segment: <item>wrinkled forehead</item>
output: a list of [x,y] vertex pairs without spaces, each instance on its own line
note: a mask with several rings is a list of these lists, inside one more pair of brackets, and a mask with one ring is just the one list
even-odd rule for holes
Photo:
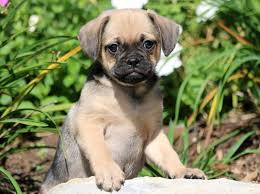
[[143,38],[144,39],[152,39],[156,40],[158,37],[157,31],[156,31],[155,27],[145,11],[142,11],[127,10],[123,11],[117,11],[110,15],[109,20],[104,30],[103,37],[103,43],[108,43],[119,40],[120,42],[125,43],[133,43]]

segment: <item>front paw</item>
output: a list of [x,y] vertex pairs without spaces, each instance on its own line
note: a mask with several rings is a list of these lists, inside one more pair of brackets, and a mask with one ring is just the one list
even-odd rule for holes
[[117,191],[120,190],[121,186],[124,182],[125,178],[124,179],[124,174],[123,172],[118,165],[114,162],[107,162],[96,166],[94,171],[95,175],[96,183],[99,188],[108,192],[115,190]]
[[180,169],[176,172],[170,175],[171,178],[177,178],[194,179],[207,179],[207,177],[204,173],[204,172],[199,169],[195,168],[182,168],[184,169]]

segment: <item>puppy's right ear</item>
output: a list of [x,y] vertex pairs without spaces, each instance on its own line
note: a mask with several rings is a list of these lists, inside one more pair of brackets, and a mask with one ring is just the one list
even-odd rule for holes
[[109,19],[109,17],[107,14],[103,14],[97,18],[90,21],[81,28],[79,34],[78,33],[78,38],[80,42],[80,45],[84,53],[90,57],[94,60],[98,60],[97,59],[99,56],[100,51],[101,47],[101,41],[104,28]]
[[177,42],[177,39],[179,35],[181,30],[181,26],[178,24],[166,18],[159,15],[155,12],[151,10],[147,10],[148,15],[154,24],[157,29],[157,30],[160,35],[162,45],[162,49],[163,51],[165,56],[168,56],[173,50],[174,49]]

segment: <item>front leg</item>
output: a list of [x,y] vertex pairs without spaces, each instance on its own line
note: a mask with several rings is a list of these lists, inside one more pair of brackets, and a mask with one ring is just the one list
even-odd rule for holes
[[199,169],[187,168],[182,164],[177,154],[173,148],[172,147],[166,136],[162,130],[156,134],[156,135],[147,145],[145,149],[145,153],[146,157],[149,161],[153,162],[160,167],[163,171],[167,173],[169,177],[174,178],[189,178],[202,179],[206,179],[206,175],[200,170]]
[[104,130],[105,126],[104,119],[94,118],[83,114],[81,115],[79,114],[77,118],[76,125],[76,139],[81,150],[90,163],[91,168],[94,174],[96,179],[96,183],[98,187],[106,191],[119,190],[124,181],[124,174],[116,162],[112,159],[112,155],[105,143],[104,136]]

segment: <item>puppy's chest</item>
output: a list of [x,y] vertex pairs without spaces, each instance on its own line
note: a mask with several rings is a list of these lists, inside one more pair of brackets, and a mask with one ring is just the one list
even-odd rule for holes
[[130,178],[136,176],[138,172],[143,165],[144,160],[143,155],[143,150],[149,138],[153,134],[155,130],[159,130],[161,127],[161,122],[162,106],[161,101],[154,101],[146,99],[148,101],[138,102],[134,102],[130,99],[124,98],[128,100],[117,102],[119,101],[114,101],[114,107],[113,112],[116,113],[115,122],[109,126],[106,131],[105,136],[106,142],[112,153],[114,159],[121,167],[124,171],[127,178]]
[[123,122],[124,120],[128,123],[132,124],[132,125],[136,130],[138,132],[142,135],[146,137],[148,137],[155,130],[160,128],[162,117],[162,100],[149,97],[151,98],[143,99],[142,101],[133,99],[127,99],[127,97],[123,104],[118,103],[117,105],[119,116],[122,120]]
[[97,93],[90,98],[89,102],[95,102],[95,104],[87,104],[85,108],[88,108],[90,113],[97,113],[97,116],[104,118],[108,125],[121,123],[123,125],[128,127],[122,127],[121,130],[125,130],[130,128],[134,131],[142,135],[144,139],[150,135],[155,130],[159,130],[161,126],[163,106],[162,103],[162,97],[154,91],[151,92],[141,99],[136,99],[131,96],[126,92],[120,89],[116,88],[106,87],[107,88],[102,87]]

